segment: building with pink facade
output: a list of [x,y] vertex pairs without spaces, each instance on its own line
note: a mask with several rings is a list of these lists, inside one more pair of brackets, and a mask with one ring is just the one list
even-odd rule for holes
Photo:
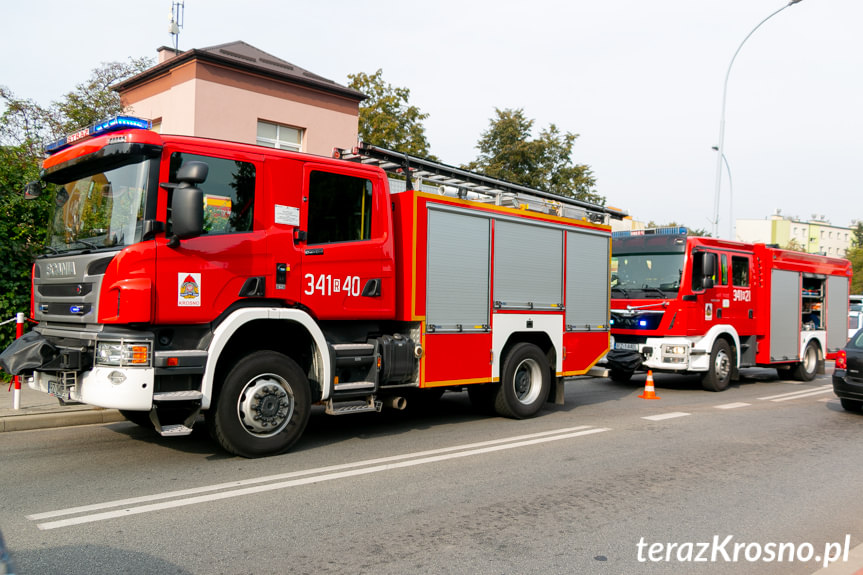
[[129,113],[152,121],[154,130],[164,133],[190,135],[278,147],[329,156],[334,147],[351,148],[358,140],[358,104],[366,98],[362,93],[317,75],[258,49],[241,41],[199,49],[193,49],[178,53],[167,47],[160,48],[157,65],[114,86]]

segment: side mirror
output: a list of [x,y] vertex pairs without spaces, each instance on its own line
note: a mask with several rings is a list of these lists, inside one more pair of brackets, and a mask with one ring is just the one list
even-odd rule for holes
[[43,188],[41,182],[37,181],[29,182],[24,186],[24,197],[29,200],[37,198],[42,195]]
[[715,284],[713,278],[716,274],[717,270],[717,255],[714,253],[705,253],[703,257],[703,289],[709,289],[713,288]]
[[180,182],[174,190],[171,206],[172,212],[172,232],[174,237],[168,245],[174,247],[178,244],[178,240],[200,236],[203,232],[203,191],[195,185],[204,182],[208,175],[208,163],[197,161],[191,161],[182,165],[177,172],[176,179]]
[[185,163],[178,169],[176,177],[177,181],[181,183],[196,184],[204,183],[208,175],[208,163],[197,161],[190,161]]
[[184,183],[174,190],[172,202],[172,233],[176,238],[181,239],[196,237],[202,234],[203,230],[203,191],[199,188]]

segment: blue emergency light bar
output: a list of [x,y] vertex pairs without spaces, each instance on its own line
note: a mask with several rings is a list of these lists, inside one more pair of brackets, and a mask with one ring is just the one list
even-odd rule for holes
[[689,232],[686,227],[673,227],[652,228],[618,231],[612,232],[612,237],[616,238],[652,235],[685,235]]
[[152,126],[149,120],[142,119],[129,116],[116,116],[96,123],[70,134],[58,140],[47,145],[45,149],[47,153],[52,154],[69,146],[75,142],[85,138],[120,130],[133,128],[144,129],[148,129]]

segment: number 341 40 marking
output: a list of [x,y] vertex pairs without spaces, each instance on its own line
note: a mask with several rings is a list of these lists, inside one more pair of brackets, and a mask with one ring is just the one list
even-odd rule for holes
[[738,301],[751,302],[751,290],[745,290],[735,289],[733,292],[733,297],[734,301]]
[[314,274],[309,273],[304,275],[305,283],[305,288],[304,293],[307,295],[316,295],[329,296],[340,293],[344,294],[348,296],[358,297],[361,291],[360,280],[359,276],[346,276],[342,279],[333,276],[329,274],[322,274],[316,277]]

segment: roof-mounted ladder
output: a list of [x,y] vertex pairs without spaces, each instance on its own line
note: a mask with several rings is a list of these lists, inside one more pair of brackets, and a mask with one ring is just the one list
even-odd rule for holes
[[623,210],[593,204],[573,198],[539,190],[493,178],[441,163],[360,142],[352,151],[335,148],[333,157],[378,166],[388,173],[405,177],[404,186],[409,191],[419,186],[420,190],[506,206],[517,207],[565,217],[607,223],[609,217],[621,219],[627,215]]

